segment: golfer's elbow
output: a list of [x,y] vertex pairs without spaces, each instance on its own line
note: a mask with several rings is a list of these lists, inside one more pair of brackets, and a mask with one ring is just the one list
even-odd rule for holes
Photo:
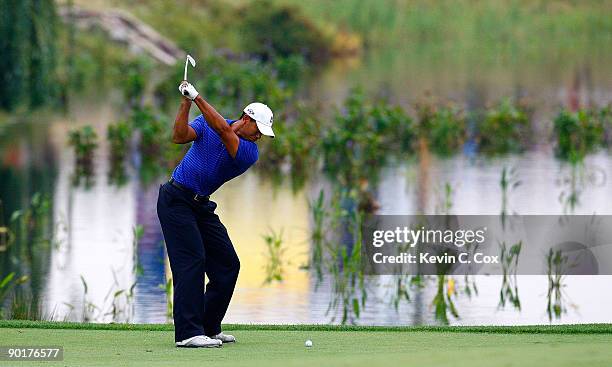
[[187,134],[183,135],[184,134],[179,134],[176,132],[174,132],[172,138],[172,143],[177,144],[184,144],[188,142],[189,141],[188,138]]

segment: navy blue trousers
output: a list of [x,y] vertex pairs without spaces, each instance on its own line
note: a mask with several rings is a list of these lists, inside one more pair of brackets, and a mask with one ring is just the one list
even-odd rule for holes
[[[221,322],[228,308],[236,283],[240,266],[239,260],[225,227],[214,212],[217,203],[207,200],[198,202],[188,193],[166,182],[160,187],[157,205],[157,211],[164,237],[173,277],[174,302],[173,313],[175,328],[175,340],[180,341],[198,335],[212,336],[221,332]],[[205,273],[209,280],[205,292],[204,279]]]

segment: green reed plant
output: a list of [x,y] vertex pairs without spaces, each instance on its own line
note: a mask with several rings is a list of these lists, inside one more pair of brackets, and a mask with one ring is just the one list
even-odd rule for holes
[[88,296],[88,292],[89,288],[87,282],[81,274],[80,279],[83,287],[82,310],[82,316],[81,318],[83,322],[86,322],[94,320],[94,311],[98,308],[94,304],[89,301]]
[[107,126],[107,139],[109,142],[111,152],[111,160],[116,161],[120,161],[125,159],[129,151],[129,147],[130,139],[132,135],[132,129],[130,125],[127,121],[120,121]]
[[127,176],[125,163],[130,147],[130,141],[132,134],[132,129],[130,125],[127,121],[120,121],[107,126],[107,137],[110,147],[110,162],[108,175],[109,181],[115,183],[120,186],[127,182]]
[[450,292],[450,287],[446,282],[451,280],[446,278],[449,276],[444,273],[437,275],[437,283],[436,294],[433,299],[432,304],[434,307],[434,317],[440,322],[445,325],[449,324],[448,314],[450,313],[454,318],[459,318],[459,314],[452,298],[454,292]]
[[454,188],[450,182],[446,182],[443,187],[441,195],[439,195],[438,202],[435,209],[436,214],[443,215],[449,215],[453,205]]
[[520,186],[522,182],[519,178],[518,173],[515,166],[508,169],[507,167],[503,167],[501,174],[500,180],[501,198],[501,212],[502,226],[505,226],[506,215],[507,216],[509,196],[511,192]]
[[98,136],[92,126],[87,125],[80,128],[74,129],[69,132],[69,138],[68,143],[74,150],[77,162],[77,164],[83,164],[91,161],[94,152],[98,145]]
[[486,154],[518,153],[524,151],[529,146],[532,134],[531,128],[530,109],[524,104],[515,103],[509,99],[504,99],[499,103],[486,111],[483,118],[477,120],[476,133],[476,140],[478,143],[480,151]]
[[166,126],[169,120],[163,115],[156,111],[150,106],[134,109],[130,118],[132,128],[140,133],[139,150],[144,156],[151,157],[155,156],[157,157],[162,156],[162,153],[170,143],[170,130]]
[[604,142],[605,122],[600,117],[596,110],[591,110],[581,109],[574,113],[563,110],[554,118],[553,122],[556,141],[556,154],[560,159],[575,163],[582,161],[586,155],[603,146]]
[[328,246],[328,271],[331,276],[332,292],[332,297],[326,313],[332,312],[332,322],[336,320],[336,313],[340,310],[341,317],[340,324],[353,323],[359,318],[367,300],[367,292],[361,260],[361,254],[362,238],[361,225],[363,221],[363,213],[356,209],[357,193],[353,190],[339,190],[331,202],[336,217],[334,223],[338,226],[339,236],[332,239]]
[[14,235],[10,228],[5,224],[4,219],[3,201],[0,198],[0,253],[6,251],[14,239]]
[[11,231],[14,235],[16,245],[23,247],[33,246],[43,244],[47,247],[53,236],[51,228],[52,217],[50,217],[51,207],[51,201],[48,195],[36,192],[30,199],[29,204],[22,209],[14,211],[11,215],[10,219]]
[[317,199],[310,202],[309,204],[312,222],[312,228],[310,232],[311,248],[310,260],[309,263],[308,268],[315,269],[318,281],[321,281],[323,276],[324,246],[324,242],[326,238],[326,234],[325,230],[326,226],[327,210],[326,211],[324,191],[320,190],[319,194]]
[[132,108],[138,107],[142,107],[144,101],[146,84],[149,79],[152,68],[151,62],[148,58],[142,57],[138,57],[126,62],[122,69],[123,74],[120,80],[120,86],[124,94],[124,98],[127,102],[128,106]]
[[283,245],[283,234],[282,230],[278,233],[271,229],[270,229],[268,233],[263,235],[264,242],[265,242],[267,251],[265,255],[266,259],[265,271],[266,277],[263,284],[269,284],[275,281],[278,282],[282,282],[284,277],[284,267],[285,261],[284,257],[286,249]]
[[278,119],[283,121],[275,126],[275,133],[283,139],[263,139],[259,144],[261,155],[268,158],[258,163],[257,167],[265,171],[267,177],[279,177],[279,183],[285,174],[290,173],[291,185],[294,193],[302,188],[306,181],[315,171],[319,163],[320,153],[320,136],[323,129],[318,106],[305,104],[299,101],[281,110]]
[[[40,289],[38,285],[43,281],[45,264],[49,257],[55,229],[53,223],[51,201],[47,194],[35,193],[22,209],[16,210],[11,214],[7,230],[10,235],[10,241],[5,251],[5,258],[14,260],[6,264],[5,272],[21,274],[19,277],[15,276],[10,277],[13,283],[5,284],[4,290],[9,292],[4,292],[2,296],[6,298],[6,303],[0,299],[0,304],[6,306],[3,310],[4,317],[15,317],[33,319],[43,317],[39,303],[40,297]],[[24,268],[23,264],[28,264]]]
[[604,146],[609,149],[612,145],[612,102],[606,106],[596,111],[596,118],[602,123],[604,130]]
[[12,298],[11,299],[9,307],[10,313],[8,317],[13,320],[51,320],[53,317],[53,313],[46,315],[43,312],[43,308],[39,298],[37,299],[28,292],[28,290],[21,287],[17,287]]
[[553,250],[552,247],[546,255],[547,273],[548,280],[547,303],[546,311],[550,321],[554,318],[559,319],[567,310],[565,303],[565,297],[563,293],[563,289],[565,286],[563,281],[568,265],[568,257],[563,254],[561,250]]
[[16,272],[9,272],[0,282],[0,318],[4,319],[12,316],[13,314],[12,310],[16,309],[13,301],[11,299],[11,304],[10,313],[6,313],[5,307],[6,299],[11,296],[14,292],[15,287],[17,287],[29,281],[30,279],[29,275],[24,275],[16,277]]
[[580,199],[585,183],[585,174],[586,168],[583,161],[573,163],[569,163],[567,168],[569,168],[569,174],[565,175],[561,177],[561,184],[563,189],[558,198],[563,207],[563,212],[567,214],[572,213],[580,203]]
[[402,150],[407,150],[412,146],[414,135],[414,126],[411,119],[399,108],[382,101],[371,104],[366,97],[362,90],[357,88],[352,90],[345,102],[342,110],[336,112],[334,123],[325,132],[321,141],[325,170],[345,185],[356,188],[361,182],[376,181],[377,174],[385,161],[394,154],[401,154]]
[[281,132],[286,134],[287,149],[292,171],[296,172],[304,172],[309,170],[316,165],[319,157],[319,148],[321,132],[323,128],[321,118],[319,112],[321,106],[311,106],[298,102],[295,106],[295,116],[291,125],[287,124]]
[[166,298],[166,317],[169,323],[170,322],[171,322],[173,315],[173,282],[172,278],[167,278],[165,284],[159,284],[158,287],[164,291]]
[[519,241],[508,248],[505,242],[500,242],[500,260],[503,274],[500,292],[500,300],[497,308],[504,308],[508,302],[517,310],[521,310],[520,296],[518,291],[517,272],[518,262],[522,246],[522,241]]
[[426,95],[426,98],[416,104],[417,117],[418,117],[417,129],[421,138],[425,139],[429,148],[434,152],[442,156],[448,156],[459,151],[462,147],[467,137],[466,120],[462,111],[455,106],[451,104],[439,106],[432,97]]
[[73,185],[79,185],[83,179],[86,187],[90,187],[93,182],[94,161],[93,161],[95,149],[98,147],[98,137],[96,132],[92,126],[87,125],[80,128],[76,128],[70,131],[68,143],[73,149],[75,154],[75,169],[72,180]]
[[317,275],[317,287],[325,276],[329,276],[331,287],[330,301],[326,313],[332,315],[332,322],[340,315],[339,322],[343,324],[355,322],[359,318],[367,299],[367,293],[363,271],[361,267],[361,225],[364,214],[358,210],[357,199],[359,194],[354,190],[337,188],[327,202],[322,190],[317,199],[311,203],[311,210],[313,222],[313,228],[311,232],[311,254],[309,268],[314,270]]
[[[113,279],[113,284],[111,284],[110,288],[103,300],[103,308],[99,310],[97,317],[111,316],[112,322],[130,322],[133,314],[133,302],[134,292],[137,282],[136,280],[129,288],[120,288],[120,286],[115,270],[111,268]],[[135,265],[133,271],[136,272],[136,265]],[[134,260],[134,264],[136,264],[136,260]],[[106,305],[108,302],[108,308]]]
[[465,274],[464,277],[464,285],[463,290],[466,295],[471,299],[472,295],[478,296],[478,289],[475,277],[467,274]]
[[399,309],[400,302],[404,299],[407,303],[411,301],[410,293],[410,289],[412,276],[397,275],[394,284],[394,293],[392,299],[392,303],[396,311]]

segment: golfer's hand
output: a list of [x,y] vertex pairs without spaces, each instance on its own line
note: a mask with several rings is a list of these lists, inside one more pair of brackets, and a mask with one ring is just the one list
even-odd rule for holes
[[198,92],[193,85],[186,81],[182,81],[180,85],[179,86],[179,90],[182,95],[192,100],[196,100],[195,99],[199,94]]

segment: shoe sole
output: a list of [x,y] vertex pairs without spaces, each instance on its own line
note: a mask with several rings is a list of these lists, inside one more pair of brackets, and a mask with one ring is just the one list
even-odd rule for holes
[[201,346],[185,345],[176,345],[177,348],[221,348],[222,346],[222,344],[218,344],[220,345]]

